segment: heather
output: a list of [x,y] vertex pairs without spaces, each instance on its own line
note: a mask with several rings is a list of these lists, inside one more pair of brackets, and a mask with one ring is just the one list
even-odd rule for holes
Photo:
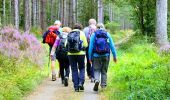
[[[167,53],[167,50],[163,48],[158,49],[160,48],[154,43],[150,43],[146,37],[134,35],[127,42],[120,44],[119,43],[118,54],[118,60],[117,64],[113,64],[111,61],[108,76],[109,74],[108,86],[105,92],[104,93],[109,100],[169,100],[170,98],[170,57],[169,50]],[[166,51],[161,51],[164,50]]]
[[44,69],[46,57],[44,59],[46,52],[40,41],[38,41],[36,37],[32,34],[28,32],[21,32],[12,27],[5,27],[0,30],[0,100],[4,99],[7,100],[16,100],[21,99],[21,97],[36,87],[46,75],[46,71]]

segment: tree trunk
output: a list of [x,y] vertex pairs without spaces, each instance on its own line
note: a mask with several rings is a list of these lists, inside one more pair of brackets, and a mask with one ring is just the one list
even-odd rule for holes
[[140,19],[140,27],[142,34],[145,34],[145,30],[144,21],[144,17],[143,4],[143,0],[140,0],[139,11],[140,9],[140,17],[139,15]]
[[162,45],[166,45],[168,43],[167,28],[167,0],[157,0],[156,5],[156,39],[158,44]]
[[36,17],[37,13],[37,6],[36,8],[37,4],[37,0],[32,0],[32,26],[37,26],[36,21],[37,15]]
[[18,0],[14,0],[14,4],[15,8],[14,13],[15,11],[14,19],[15,17],[15,28],[18,29],[19,29],[19,10],[18,6],[19,8],[19,4]]
[[50,2],[51,7],[50,18],[50,22],[52,25],[53,22],[54,11],[53,13],[54,6],[54,1],[52,0]]
[[73,26],[75,24],[76,20],[76,3],[77,5],[76,1],[78,0],[73,0]]
[[46,14],[45,10],[46,8],[45,3],[46,5],[46,0],[41,0],[41,28],[44,32],[46,29]]
[[31,30],[30,29],[30,0],[24,0],[24,7],[25,15],[24,13],[25,17],[24,15],[25,21],[25,26],[24,30],[27,31]]
[[99,23],[103,23],[103,18],[104,20],[103,16],[104,18],[103,13],[103,4],[102,0],[98,0],[98,21]]
[[40,14],[41,16],[40,11],[40,0],[36,0],[36,25],[39,26],[40,24]]
[[12,12],[12,0],[9,0],[9,23],[12,24],[13,23],[12,20],[13,15]]

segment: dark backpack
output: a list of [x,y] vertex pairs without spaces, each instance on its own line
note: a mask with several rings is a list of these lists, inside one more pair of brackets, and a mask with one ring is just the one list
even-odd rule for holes
[[81,51],[82,45],[82,41],[80,39],[80,31],[73,31],[69,33],[67,38],[68,52],[72,53],[76,53]]
[[97,30],[95,33],[95,39],[93,52],[99,54],[103,54],[110,53],[110,49],[109,45],[108,40],[107,32],[103,30]]
[[67,52],[68,52],[66,47],[65,44],[67,38],[63,38],[61,35],[59,43],[56,49],[56,58],[58,59],[62,59],[63,60],[68,59]]

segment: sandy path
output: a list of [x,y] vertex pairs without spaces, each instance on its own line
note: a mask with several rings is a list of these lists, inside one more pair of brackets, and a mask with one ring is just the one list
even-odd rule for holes
[[86,81],[84,85],[85,90],[83,91],[85,92],[74,92],[73,85],[71,79],[69,81],[69,86],[67,87],[63,87],[65,86],[61,84],[61,80],[59,78],[55,81],[51,81],[51,78],[48,78],[46,79],[30,94],[23,98],[23,100],[102,100],[99,94],[99,93],[93,91],[93,89],[94,83],[91,83],[89,79],[86,79]]

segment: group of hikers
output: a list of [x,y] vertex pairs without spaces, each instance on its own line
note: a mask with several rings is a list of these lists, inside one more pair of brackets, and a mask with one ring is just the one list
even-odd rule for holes
[[[52,72],[52,81],[55,81],[56,79],[55,63],[57,58],[59,65],[59,72],[61,79],[62,84],[64,84],[64,86],[68,86],[69,75],[70,71],[70,65],[71,67],[72,77],[72,81],[74,85],[74,88],[75,92],[83,91],[84,89],[85,77],[85,62],[86,61],[87,73],[88,76],[94,84],[94,88],[93,89],[94,91],[98,91],[99,85],[100,83],[101,88],[105,88],[107,85],[107,75],[108,67],[110,59],[110,51],[112,52],[113,56],[113,60],[116,64],[117,60],[116,55],[116,50],[112,39],[110,34],[106,30],[103,23],[97,23],[95,19],[90,19],[89,22],[89,26],[88,26],[83,29],[82,25],[77,23],[74,25],[73,30],[71,28],[67,27],[61,27],[62,23],[58,20],[55,21],[53,25],[49,27],[47,31],[43,34],[43,43],[47,43],[49,45],[50,51],[51,66]],[[86,60],[85,57],[86,55]]]

